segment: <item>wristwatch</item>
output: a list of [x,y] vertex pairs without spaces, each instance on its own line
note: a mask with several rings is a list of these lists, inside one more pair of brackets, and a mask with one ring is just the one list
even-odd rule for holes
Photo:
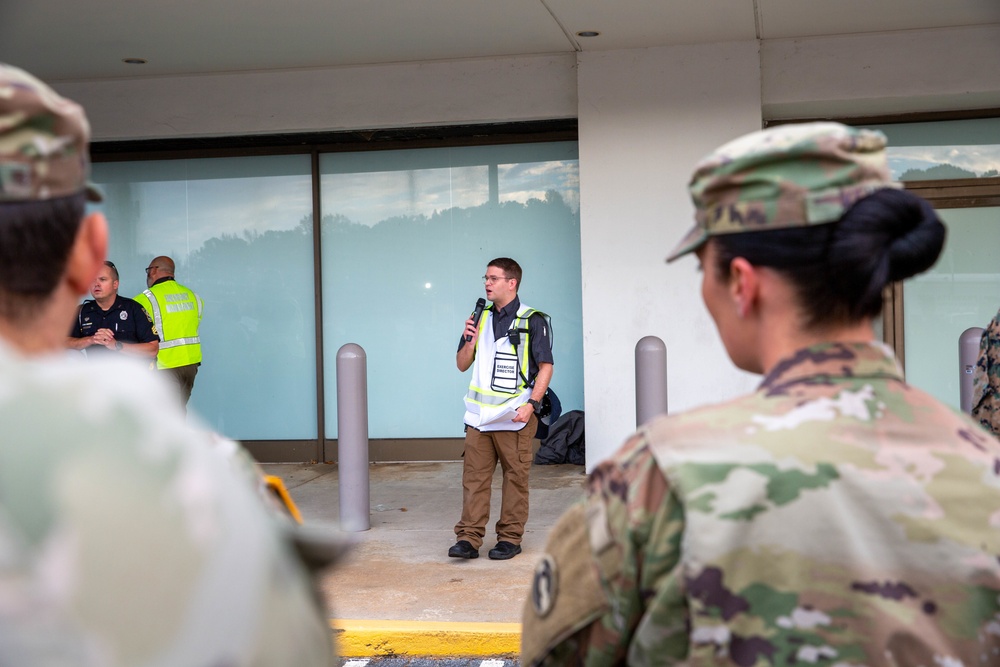
[[540,405],[539,401],[532,399],[528,399],[526,403],[531,405],[536,413],[540,410]]
[[116,341],[115,343],[115,347],[116,351],[121,351],[123,347],[123,343],[120,341]]

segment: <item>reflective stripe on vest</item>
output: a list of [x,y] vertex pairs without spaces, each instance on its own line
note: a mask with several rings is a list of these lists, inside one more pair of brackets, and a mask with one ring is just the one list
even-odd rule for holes
[[183,345],[189,345],[200,344],[200,337],[194,337],[192,338],[182,338],[174,339],[170,341],[162,342],[159,349],[167,349]]

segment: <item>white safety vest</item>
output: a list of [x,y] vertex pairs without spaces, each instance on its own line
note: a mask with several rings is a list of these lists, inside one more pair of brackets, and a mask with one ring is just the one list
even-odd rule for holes
[[516,349],[510,342],[507,334],[494,341],[492,321],[493,313],[492,307],[480,318],[472,376],[468,393],[465,399],[466,410],[464,423],[481,431],[521,430],[527,423],[510,421],[516,414],[517,408],[525,404],[531,396],[531,388],[528,384],[529,336],[527,332],[529,317],[537,311],[522,304],[510,328],[522,330],[520,344]]

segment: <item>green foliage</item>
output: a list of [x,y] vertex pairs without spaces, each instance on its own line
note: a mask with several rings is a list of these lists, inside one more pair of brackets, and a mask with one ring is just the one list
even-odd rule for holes
[[978,177],[975,172],[949,164],[941,164],[925,169],[909,169],[899,176],[901,181],[934,180],[972,178]]

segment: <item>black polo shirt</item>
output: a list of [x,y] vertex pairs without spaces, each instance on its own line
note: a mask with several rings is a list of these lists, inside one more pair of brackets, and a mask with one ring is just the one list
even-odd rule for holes
[[[95,300],[86,300],[79,308],[78,315],[69,335],[74,338],[82,338],[94,335],[99,329],[106,328],[115,332],[115,339],[123,343],[147,343],[159,339],[154,331],[151,319],[139,303],[129,298],[117,295],[115,301],[107,311],[102,310]],[[87,354],[115,352],[101,345],[93,345],[87,348]]]
[[[535,313],[528,320],[529,337],[530,341],[529,368],[529,380],[533,381],[538,371],[538,364],[543,363],[553,363],[552,346],[552,334],[548,321],[540,313]],[[487,309],[493,311],[492,325],[494,340],[498,340],[506,336],[514,321],[521,304],[517,296],[502,309],[497,309],[491,304]],[[466,343],[463,335],[459,343],[459,350]]]

